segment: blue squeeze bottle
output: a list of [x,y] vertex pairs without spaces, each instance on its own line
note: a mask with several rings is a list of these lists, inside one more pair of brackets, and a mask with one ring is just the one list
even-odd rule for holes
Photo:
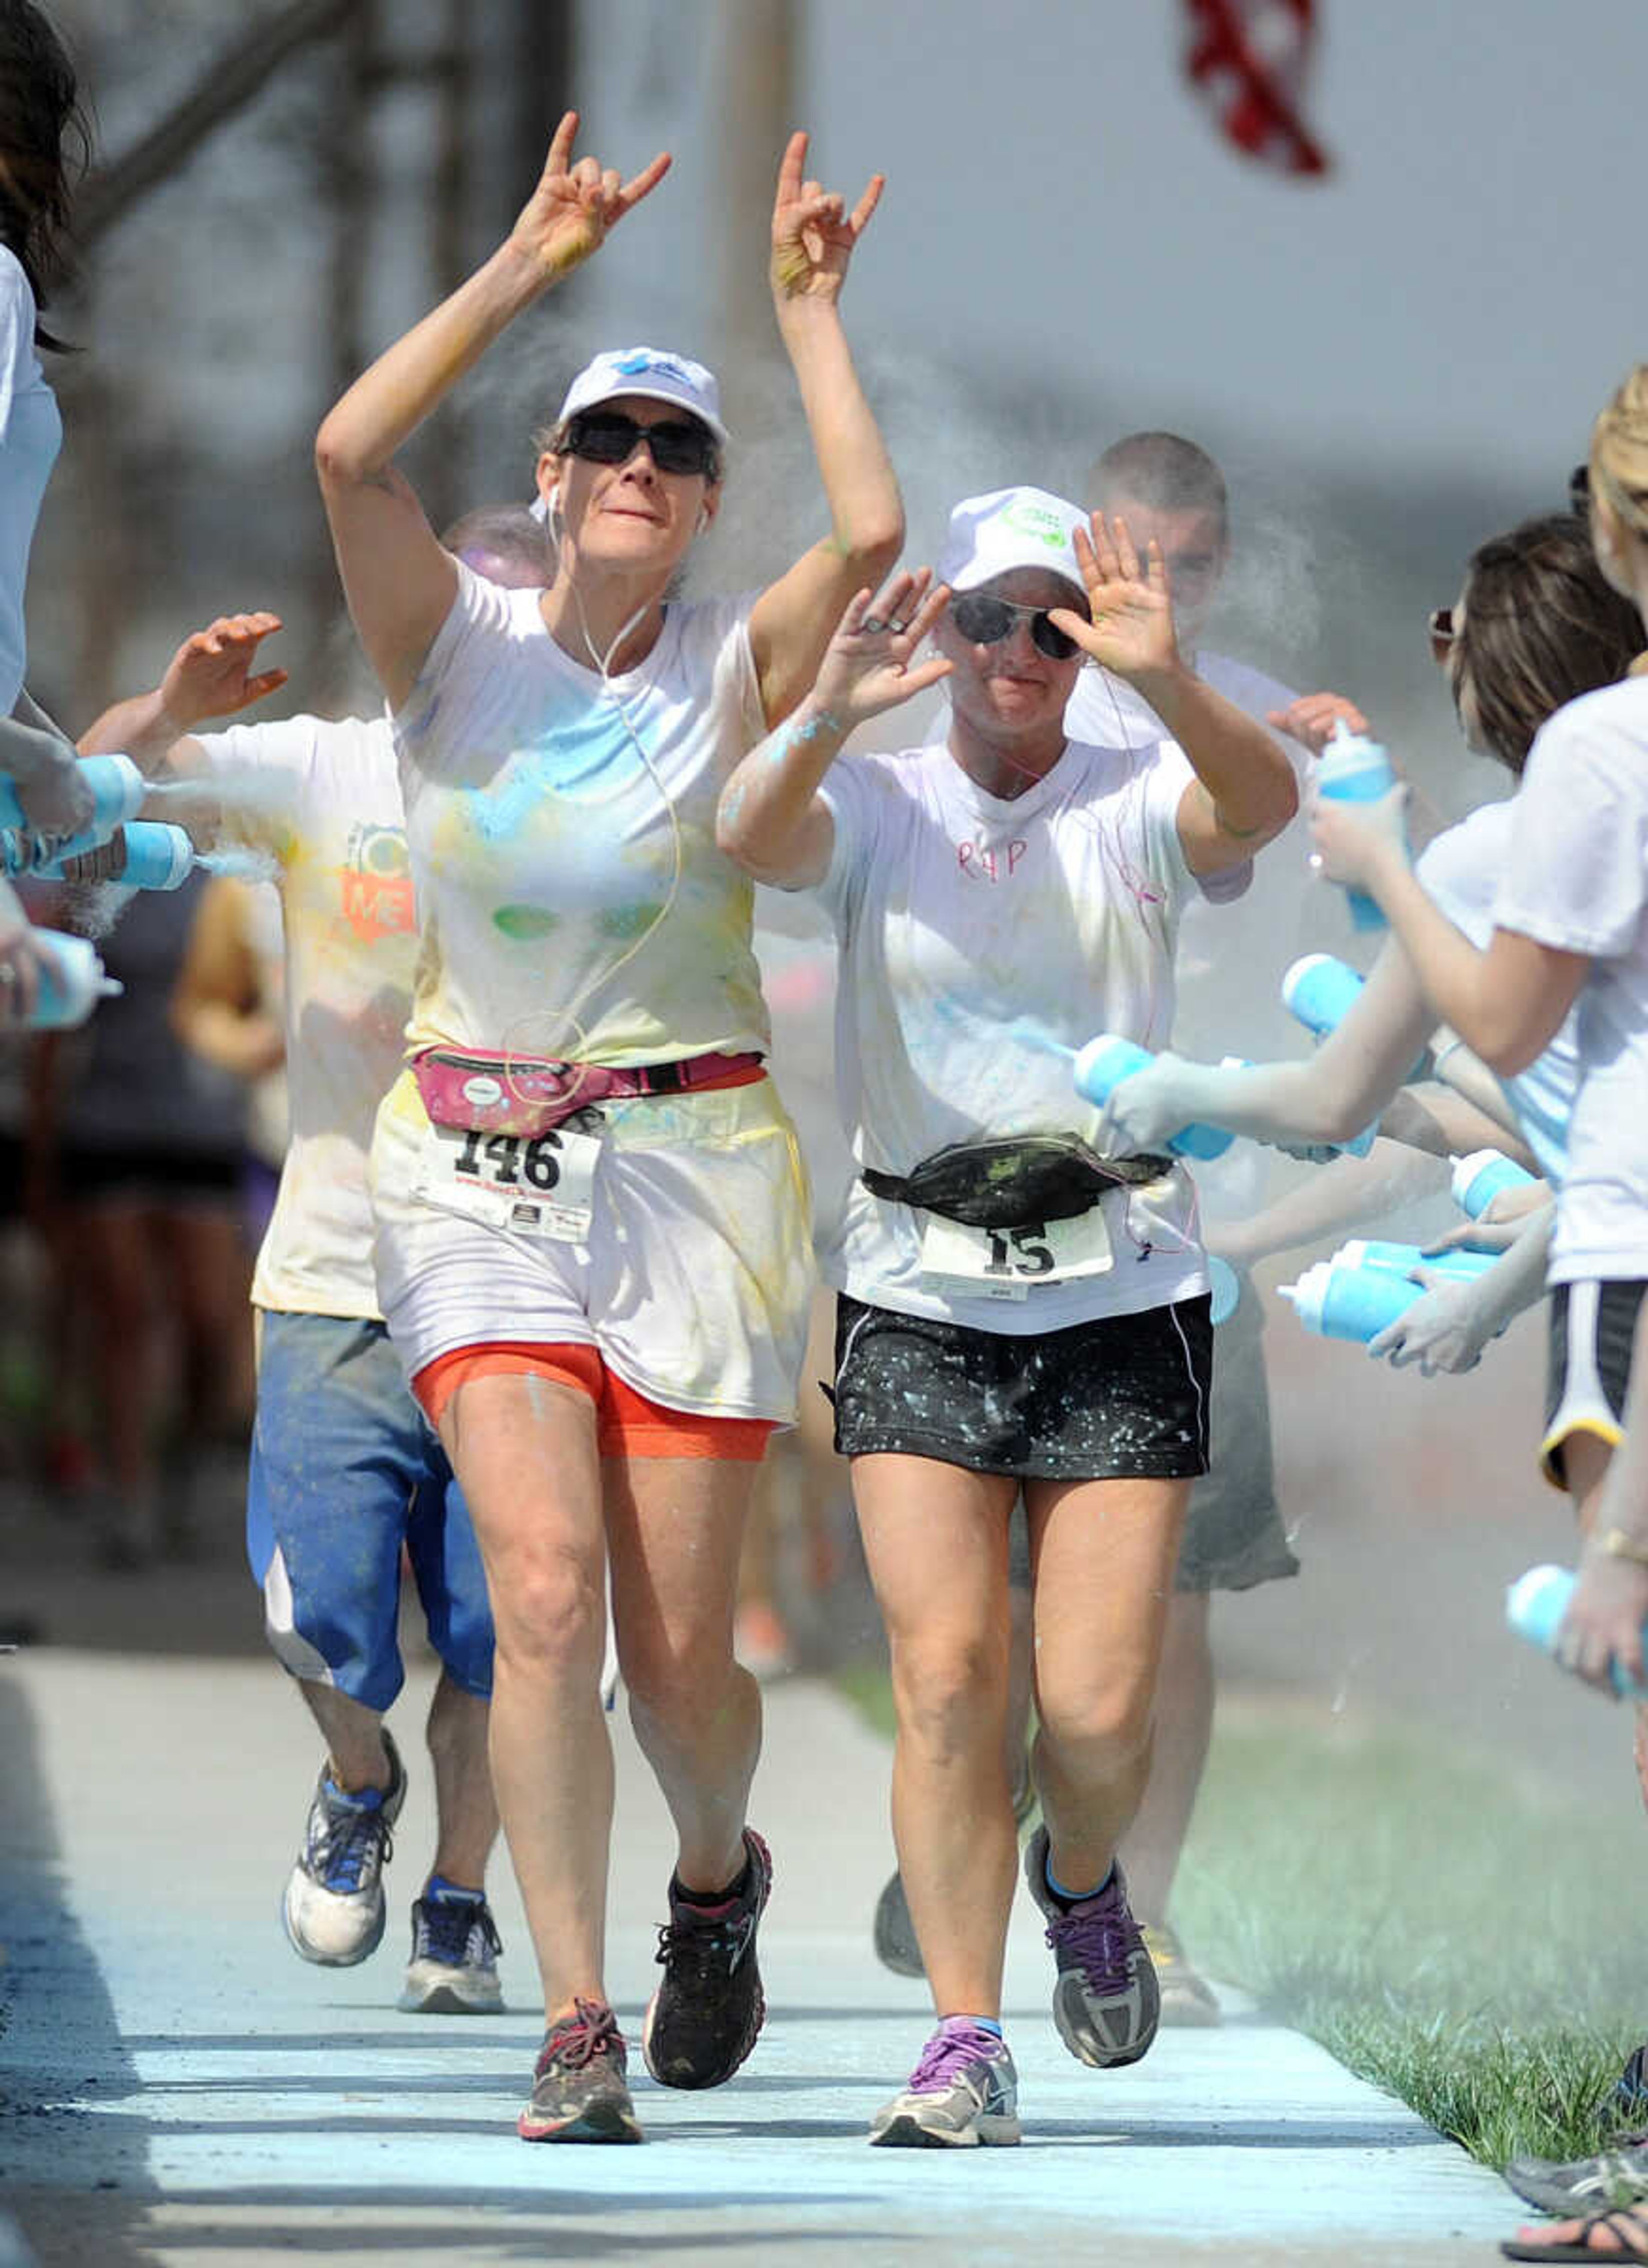
[[[1318,759],[1314,781],[1318,794],[1330,799],[1357,802],[1379,800],[1397,784],[1397,777],[1385,747],[1363,735],[1350,733],[1341,720],[1335,722],[1334,739]],[[1360,931],[1378,931],[1387,927],[1385,917],[1374,900],[1359,889],[1346,885],[1346,895],[1354,926]]]
[[94,795],[94,814],[85,828],[72,836],[37,833],[29,824],[12,781],[0,777],[0,872],[9,874],[38,872],[56,862],[94,850],[108,840],[117,827],[136,817],[149,792],[149,784],[131,758],[119,753],[80,758],[78,767]]
[[1284,974],[1281,990],[1284,1005],[1316,1038],[1323,1038],[1335,1030],[1359,998],[1366,980],[1344,961],[1326,954],[1313,953],[1296,960]]
[[1453,1158],[1452,1194],[1456,1204],[1471,1219],[1479,1219],[1496,1197],[1507,1190],[1533,1185],[1537,1177],[1495,1149],[1485,1149]]
[[1295,1285],[1278,1286],[1279,1295],[1291,1300],[1303,1326],[1319,1335],[1366,1344],[1401,1316],[1424,1292],[1423,1285],[1388,1272],[1319,1262],[1306,1270]]
[[1497,1264],[1498,1255],[1454,1248],[1430,1256],[1415,1244],[1358,1239],[1347,1241],[1333,1256],[1333,1264],[1396,1275],[1410,1280],[1410,1270],[1420,1265],[1439,1275],[1460,1280],[1475,1280]]
[[[126,822],[120,830],[123,839],[124,864],[119,875],[109,879],[114,887],[165,891],[179,888],[195,870],[195,849],[185,829],[172,824],[138,821]],[[62,879],[64,860],[70,853],[39,871],[47,878]]]
[[106,975],[101,961],[91,941],[80,936],[39,928],[33,932],[48,946],[51,959],[40,970],[35,1008],[26,1027],[32,1029],[62,1029],[77,1027],[88,1020],[100,998],[120,995],[123,987]]
[[[1151,1050],[1116,1035],[1101,1034],[1088,1042],[1077,1056],[1073,1073],[1075,1086],[1085,1099],[1102,1109],[1115,1087],[1128,1077],[1148,1067],[1154,1059]],[[1217,1158],[1230,1147],[1235,1137],[1223,1129],[1194,1123],[1168,1138],[1166,1147],[1175,1154],[1207,1160]]]
[[[1558,1632],[1578,1580],[1574,1572],[1549,1563],[1529,1569],[1507,1590],[1506,1621],[1512,1630],[1554,1656]],[[1648,1700],[1648,1689],[1638,1687],[1615,1660],[1610,1668],[1615,1689],[1621,1697]]]

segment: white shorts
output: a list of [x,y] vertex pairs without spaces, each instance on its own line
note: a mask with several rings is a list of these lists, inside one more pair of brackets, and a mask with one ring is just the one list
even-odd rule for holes
[[378,1114],[371,1163],[376,1229],[374,1254],[381,1307],[408,1379],[452,1350],[499,1341],[592,1344],[620,1379],[655,1402],[699,1414],[793,1424],[814,1274],[809,1232],[810,1198],[796,1136],[770,1079],[731,1088],[602,1104],[605,1131],[594,1176],[587,1243],[573,1243],[497,1228],[414,1195],[429,1122],[409,1070],[386,1094]]

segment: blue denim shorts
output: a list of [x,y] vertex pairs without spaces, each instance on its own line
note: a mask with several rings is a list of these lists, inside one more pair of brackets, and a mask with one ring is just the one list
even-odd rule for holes
[[488,1698],[492,1681],[493,1631],[482,1560],[467,1507],[443,1449],[412,1397],[382,1322],[264,1310],[261,1314],[257,1408],[248,1482],[247,1548],[253,1573],[264,1593],[266,1632],[277,1656],[293,1675],[322,1681],[375,1711],[389,1707],[405,1677],[397,1632],[403,1545],[410,1564],[432,1647],[460,1689]]

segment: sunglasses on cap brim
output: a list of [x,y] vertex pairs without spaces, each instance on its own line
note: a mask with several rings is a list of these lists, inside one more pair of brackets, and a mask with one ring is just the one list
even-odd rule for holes
[[708,428],[695,419],[667,419],[646,425],[621,412],[593,411],[577,415],[569,423],[565,444],[566,453],[583,460],[606,465],[627,462],[639,443],[645,443],[659,473],[714,477],[717,461],[717,443]]
[[987,594],[973,593],[953,597],[948,612],[959,633],[971,644],[991,645],[1007,639],[1019,620],[1027,621],[1031,639],[1039,652],[1056,661],[1068,659],[1078,651],[1077,642],[1051,622],[1049,609],[1010,602]]

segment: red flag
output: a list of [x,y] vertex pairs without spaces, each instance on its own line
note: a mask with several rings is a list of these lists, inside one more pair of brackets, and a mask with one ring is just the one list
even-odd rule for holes
[[1328,171],[1328,160],[1303,122],[1302,100],[1316,34],[1314,0],[1183,0],[1190,20],[1185,72],[1213,108],[1224,133],[1240,151],[1284,172],[1317,176]]

